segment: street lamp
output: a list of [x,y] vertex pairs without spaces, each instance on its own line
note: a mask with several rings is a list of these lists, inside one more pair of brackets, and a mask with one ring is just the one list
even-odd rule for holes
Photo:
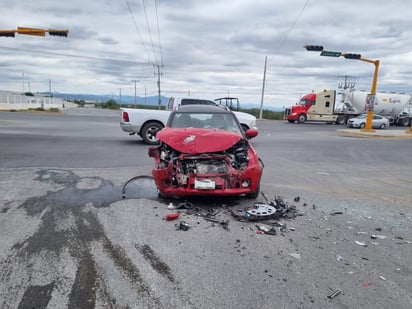
[[376,131],[372,128],[373,110],[375,102],[376,89],[377,85],[378,72],[380,61],[378,60],[373,60],[361,57],[361,54],[350,53],[346,53],[334,51],[325,51],[323,46],[317,45],[304,45],[304,48],[308,51],[321,51],[320,56],[338,57],[342,56],[346,59],[353,59],[362,61],[374,64],[375,68],[373,78],[370,94],[368,94],[366,105],[368,109],[367,118],[365,128],[361,129],[363,131],[372,132]]

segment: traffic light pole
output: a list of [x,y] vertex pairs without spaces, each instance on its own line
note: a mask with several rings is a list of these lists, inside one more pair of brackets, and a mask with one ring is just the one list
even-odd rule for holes
[[375,66],[374,74],[372,84],[371,91],[368,104],[368,111],[367,116],[366,125],[364,129],[360,129],[363,131],[370,132],[376,131],[372,128],[373,113],[375,97],[376,93],[377,83],[378,73],[380,61],[378,60],[373,60],[365,58],[360,58],[359,60],[364,62],[373,63]]
[[[308,51],[317,51],[321,52],[320,56],[338,57],[342,56],[346,59],[353,59],[362,61],[370,63],[374,63],[375,67],[372,84],[371,91],[368,95],[366,104],[368,110],[366,123],[365,128],[361,129],[363,131],[372,132],[376,131],[372,128],[373,112],[375,101],[376,92],[377,84],[378,72],[380,61],[378,60],[373,60],[365,58],[362,58],[360,54],[347,53],[332,51],[325,51],[322,45],[304,45],[304,48]],[[412,125],[411,128],[412,131]]]

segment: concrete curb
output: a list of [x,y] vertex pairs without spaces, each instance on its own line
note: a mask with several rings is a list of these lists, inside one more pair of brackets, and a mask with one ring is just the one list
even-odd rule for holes
[[351,137],[372,138],[376,138],[399,139],[412,139],[412,131],[411,131],[407,128],[404,130],[377,130],[374,132],[365,132],[360,129],[342,129],[336,130],[337,134],[343,136]]

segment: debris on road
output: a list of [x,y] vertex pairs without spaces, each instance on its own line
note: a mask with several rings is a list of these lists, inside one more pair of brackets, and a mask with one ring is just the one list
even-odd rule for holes
[[327,296],[330,300],[331,299],[335,297],[341,293],[341,290],[337,289],[339,290],[336,290]]
[[175,224],[177,230],[181,230],[186,231],[190,228],[190,225],[184,221],[181,221],[177,224]]
[[366,247],[368,245],[363,242],[357,241],[356,241],[355,242],[357,245]]
[[178,212],[174,213],[171,213],[167,214],[165,218],[167,221],[171,221],[177,219],[180,215],[180,213]]

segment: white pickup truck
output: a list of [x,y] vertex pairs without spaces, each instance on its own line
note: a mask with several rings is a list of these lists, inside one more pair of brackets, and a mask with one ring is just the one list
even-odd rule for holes
[[[130,135],[138,134],[147,145],[155,145],[159,143],[159,141],[156,136],[156,133],[164,127],[167,122],[170,112],[181,105],[197,104],[220,105],[216,102],[211,100],[197,99],[190,97],[170,97],[168,103],[167,110],[136,109],[126,108],[121,108],[121,119],[120,126],[122,130]],[[257,129],[256,122],[256,117],[247,113],[235,111],[233,111],[244,130],[251,129]]]

